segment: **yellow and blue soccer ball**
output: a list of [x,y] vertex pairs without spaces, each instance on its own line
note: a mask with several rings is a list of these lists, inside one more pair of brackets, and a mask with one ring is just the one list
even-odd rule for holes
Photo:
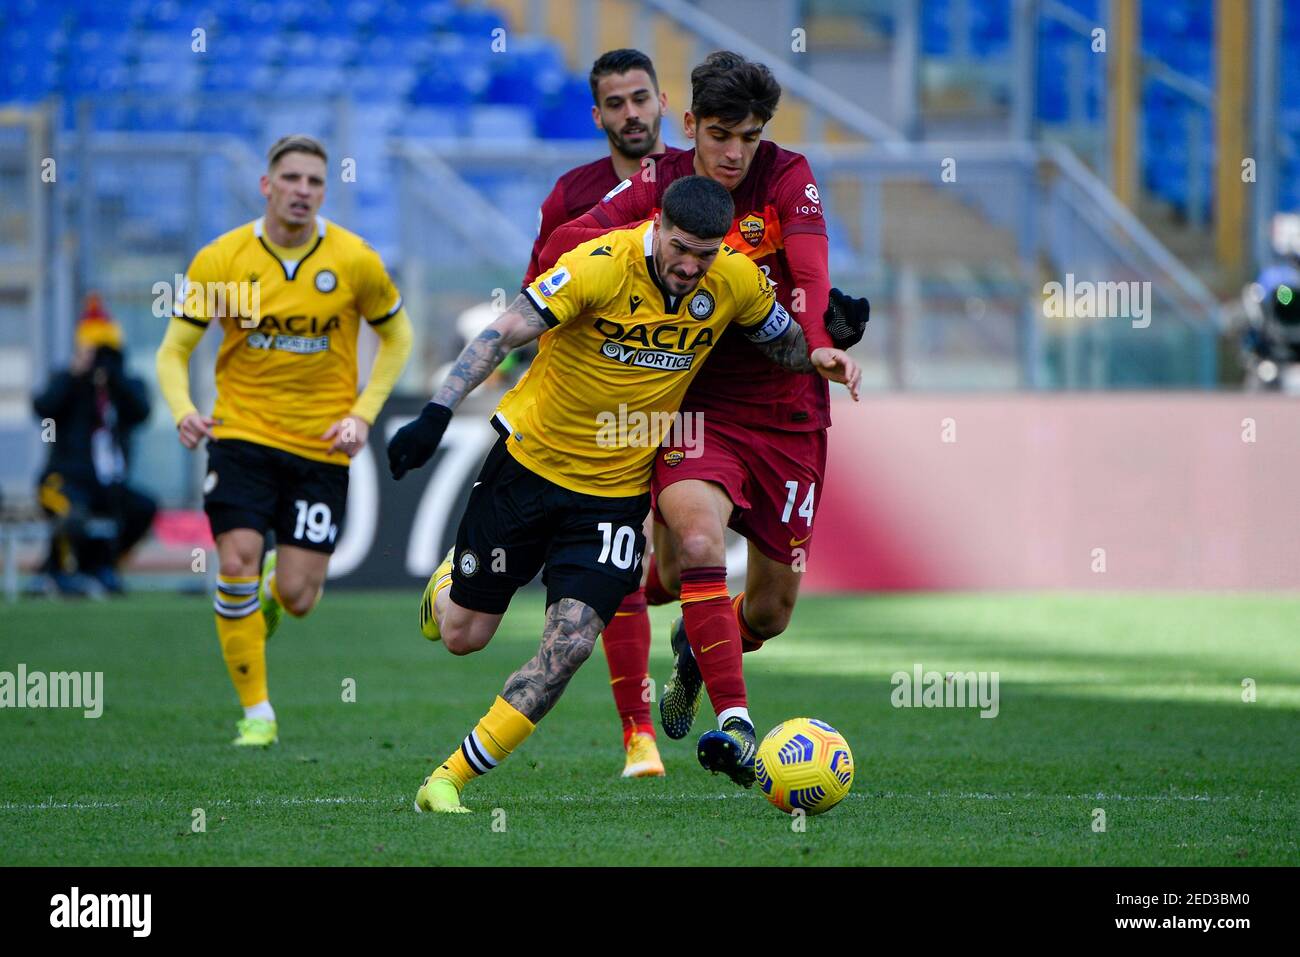
[[780,723],[764,737],[758,749],[755,764],[757,782],[768,800],[781,810],[791,814],[797,807],[810,815],[822,813],[838,804],[851,789],[853,780],[853,760],[850,748],[843,736],[827,723],[811,718],[793,718]]

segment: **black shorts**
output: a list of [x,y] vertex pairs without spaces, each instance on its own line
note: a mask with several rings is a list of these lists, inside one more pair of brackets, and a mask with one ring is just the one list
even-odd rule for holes
[[609,622],[624,597],[639,586],[641,558],[646,548],[642,525],[649,508],[649,493],[627,497],[604,497],[570,491],[534,473],[515,460],[501,439],[492,447],[473,488],[457,532],[450,598],[462,607],[490,614],[504,614],[515,591],[543,570],[548,606],[566,597],[589,605],[604,622]]
[[349,470],[346,466],[315,461],[276,448],[242,440],[224,439],[208,441],[208,469],[204,484],[204,506],[214,536],[238,528],[250,528],[263,534],[273,528],[277,542],[327,554],[333,553],[346,513]]

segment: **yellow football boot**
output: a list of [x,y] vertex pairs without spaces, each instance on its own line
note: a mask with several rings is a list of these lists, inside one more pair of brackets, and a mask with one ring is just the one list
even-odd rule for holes
[[270,638],[278,628],[284,612],[283,608],[275,598],[269,583],[277,565],[277,554],[276,550],[269,550],[264,558],[261,571],[261,578],[259,584],[259,595],[261,612],[266,624],[266,638]]
[[432,641],[440,641],[441,635],[434,612],[434,604],[437,593],[450,585],[451,580],[454,551],[454,546],[448,552],[444,559],[437,567],[427,584],[422,597],[419,610],[420,629],[423,636]]
[[626,748],[626,763],[621,775],[625,778],[656,777],[665,777],[665,770],[653,736],[640,732],[634,732],[629,739]]
[[278,727],[276,721],[260,718],[245,718],[238,721],[237,728],[239,735],[232,743],[237,746],[248,747],[268,747],[278,741]]
[[415,801],[415,809],[417,813],[471,813],[470,809],[461,804],[460,793],[453,780],[449,778],[430,775],[418,790]]

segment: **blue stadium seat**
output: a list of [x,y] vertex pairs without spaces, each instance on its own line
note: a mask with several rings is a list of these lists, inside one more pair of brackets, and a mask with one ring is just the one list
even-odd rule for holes
[[437,107],[467,107],[475,98],[465,84],[461,75],[444,69],[427,69],[419,73],[410,91],[410,100],[413,104]]
[[368,67],[357,68],[349,73],[345,87],[346,92],[361,102],[377,104],[391,104],[394,108],[404,100],[416,82],[417,70],[413,67],[406,66],[398,68]]
[[505,27],[504,20],[493,10],[452,7],[447,14],[438,16],[435,21],[435,26],[445,31],[459,33],[474,39],[491,40],[494,31]]
[[345,77],[339,70],[313,65],[295,65],[287,67],[273,76],[268,91],[280,97],[300,99],[309,101],[318,97],[335,97],[343,91]]
[[922,0],[920,22],[922,53],[929,56],[940,56],[948,53],[951,47],[949,3],[945,0]]
[[470,138],[497,144],[517,142],[528,143],[535,137],[533,111],[521,106],[492,104],[476,104],[469,109],[468,134]]
[[419,106],[405,112],[400,121],[399,131],[402,136],[439,141],[457,141],[464,137],[464,122],[465,113],[460,109],[441,106]]
[[591,92],[586,77],[574,77],[564,82],[560,89],[546,99],[538,108],[535,115],[535,127],[539,136],[548,139],[575,140],[602,139],[605,135],[594,127],[590,118]]

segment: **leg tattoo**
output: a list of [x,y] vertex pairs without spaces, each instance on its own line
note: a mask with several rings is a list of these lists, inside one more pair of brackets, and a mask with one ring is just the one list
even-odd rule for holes
[[572,676],[592,652],[596,640],[606,624],[584,603],[566,597],[548,607],[542,640],[537,655],[507,679],[501,696],[531,721],[536,724],[556,703]]

